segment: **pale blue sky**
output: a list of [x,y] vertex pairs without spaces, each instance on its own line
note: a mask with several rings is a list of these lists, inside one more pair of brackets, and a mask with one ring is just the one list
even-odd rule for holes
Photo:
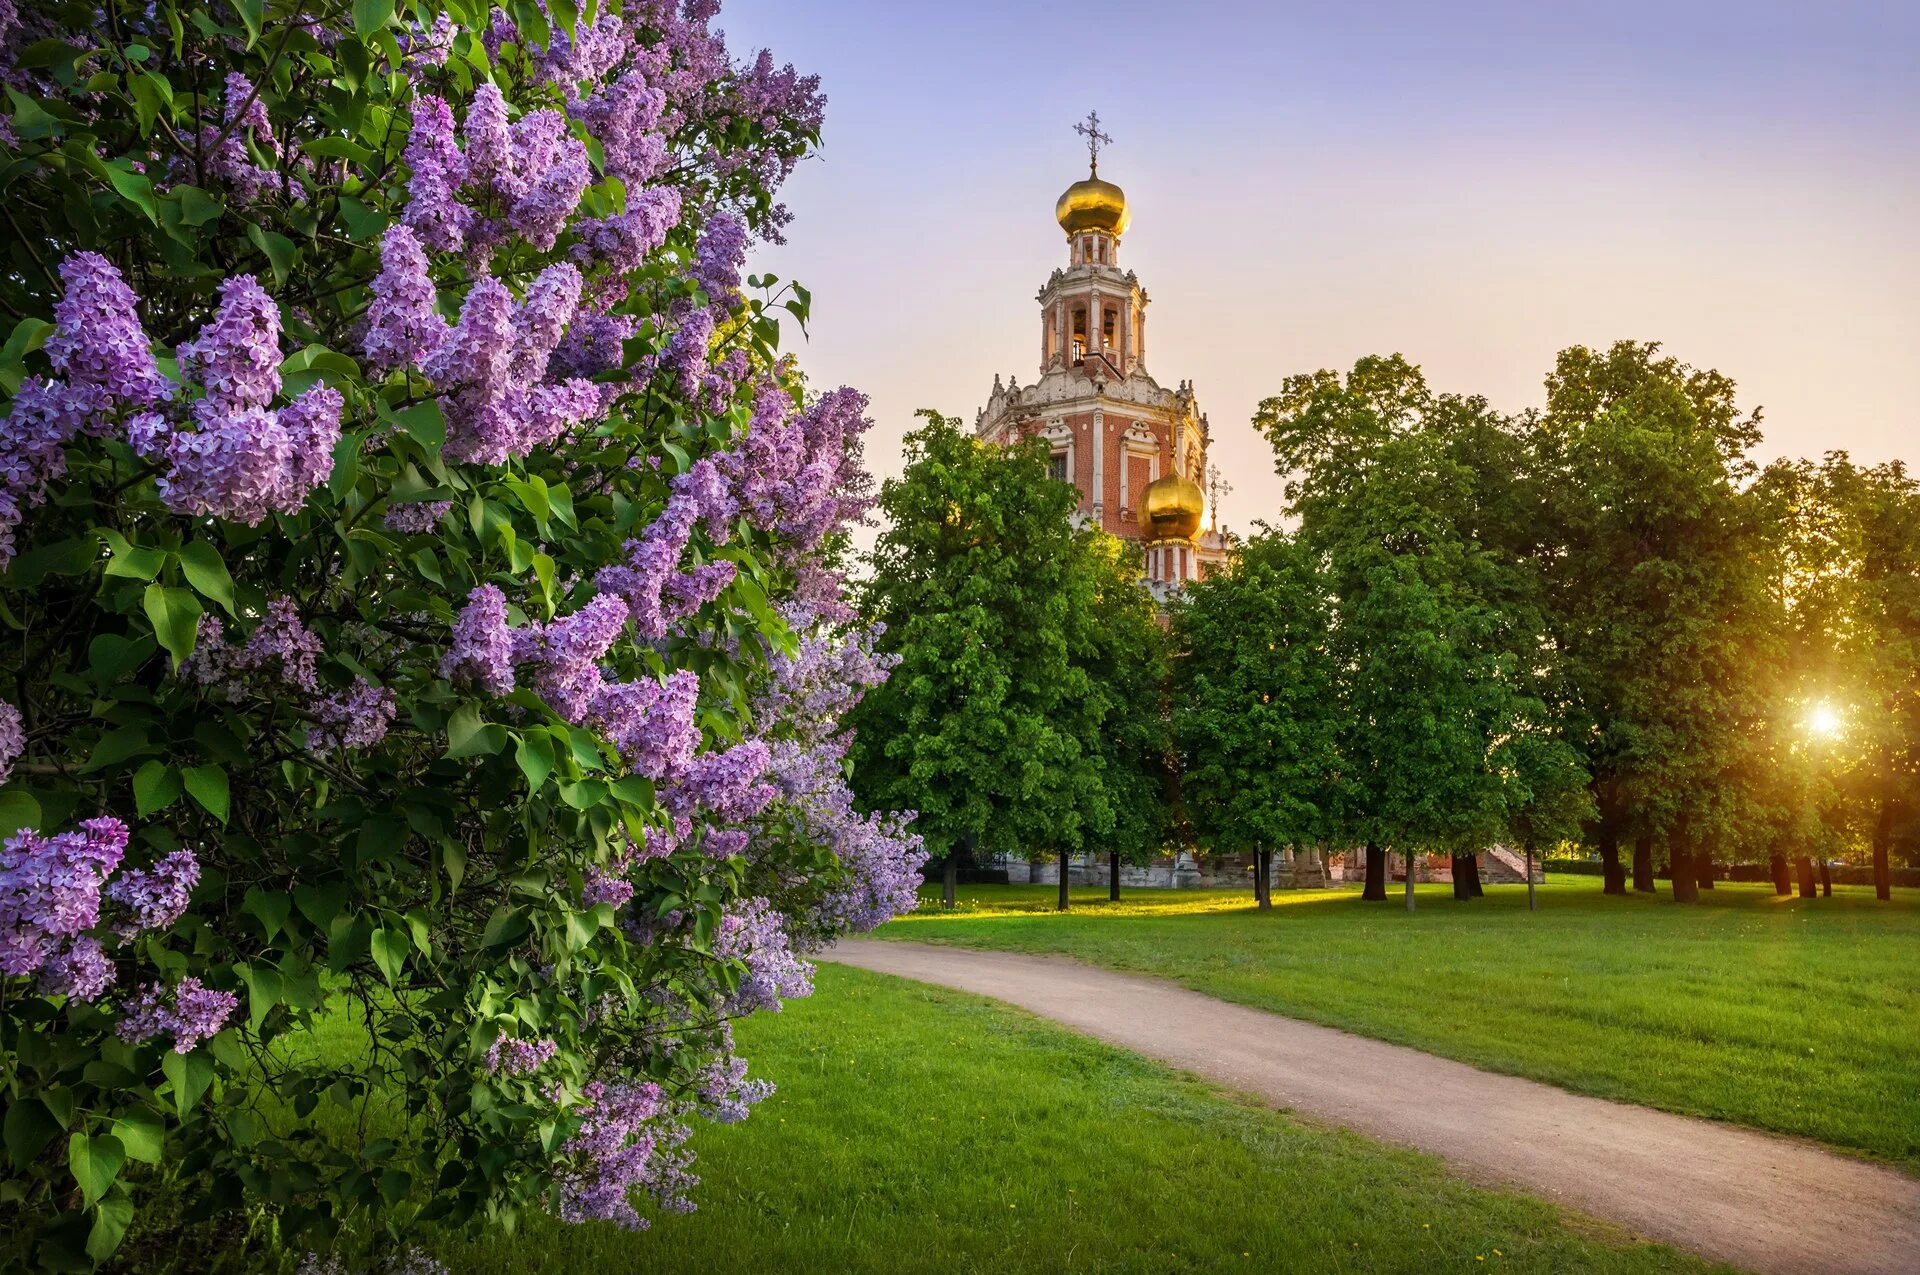
[[1115,139],[1101,172],[1127,189],[1135,217],[1121,254],[1152,294],[1148,367],[1165,384],[1191,377],[1213,424],[1215,457],[1235,483],[1222,520],[1236,526],[1276,512],[1280,485],[1247,417],[1285,375],[1396,349],[1422,365],[1439,389],[1482,392],[1508,410],[1534,404],[1555,350],[1570,344],[1658,338],[1676,355],[1735,377],[1744,404],[1766,406],[1765,458],[1845,447],[1863,459],[1920,459],[1920,3],[1502,3],[1070,5],[729,0],[720,20],[738,53],[761,45],[823,77],[829,100],[824,151],[790,181],[791,241],[757,262],[814,289],[816,332],[800,353],[816,384],[853,383],[874,397],[874,468],[890,474],[914,408],[930,405],[971,420],[997,371],[1032,379],[1037,361],[1034,292],[1065,253],[1051,203],[1086,167],[1072,123],[1095,107]]

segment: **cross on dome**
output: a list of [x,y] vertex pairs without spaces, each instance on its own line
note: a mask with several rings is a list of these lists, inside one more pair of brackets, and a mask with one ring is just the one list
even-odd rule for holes
[[1074,131],[1087,138],[1090,161],[1090,172],[1097,175],[1097,164],[1098,150],[1102,144],[1110,144],[1113,138],[1101,131],[1097,111],[1090,111],[1086,121],[1074,124]]

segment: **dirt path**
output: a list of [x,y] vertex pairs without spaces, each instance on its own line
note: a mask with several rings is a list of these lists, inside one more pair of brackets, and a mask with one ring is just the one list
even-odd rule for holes
[[1584,1096],[1343,1032],[1224,1002],[1159,980],[1097,969],[1065,959],[897,942],[849,940],[825,954],[828,960],[997,998],[1071,1028],[1317,1120],[1437,1155],[1470,1180],[1519,1188],[1661,1241],[1763,1273],[1920,1272],[1920,1183],[1892,1169],[1846,1158],[1803,1142]]

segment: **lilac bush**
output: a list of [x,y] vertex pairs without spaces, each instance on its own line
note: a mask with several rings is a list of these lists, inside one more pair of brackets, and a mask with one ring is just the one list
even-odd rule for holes
[[[75,1269],[111,1261],[126,1244],[253,1268],[369,1269],[439,1232],[509,1227],[523,1210],[634,1227],[693,1206],[698,1123],[740,1120],[770,1090],[734,1052],[730,1020],[811,990],[809,951],[912,906],[922,851],[906,814],[858,808],[847,785],[845,714],[888,670],[845,602],[838,565],[872,498],[861,455],[866,400],[847,388],[812,397],[778,339],[809,316],[805,289],[746,274],[747,252],[786,226],[777,188],[817,141],[822,102],[816,80],[725,47],[708,0],[639,0],[619,6],[109,3],[47,6],[0,24],[11,240],[0,295],[17,321],[0,353],[0,611],[10,623],[0,721],[0,1036],[9,1180],[0,1265]],[[323,1021],[358,1047],[314,1049],[304,1039]]]

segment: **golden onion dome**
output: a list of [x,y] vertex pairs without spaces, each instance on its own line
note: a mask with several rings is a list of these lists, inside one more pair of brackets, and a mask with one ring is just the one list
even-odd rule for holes
[[1116,185],[1091,175],[1067,188],[1056,203],[1056,219],[1069,236],[1085,231],[1101,231],[1117,236],[1123,234],[1129,222],[1129,212],[1124,192]]
[[1156,480],[1147,487],[1139,511],[1140,522],[1152,540],[1191,540],[1199,529],[1204,510],[1204,496],[1198,485],[1183,475],[1169,474]]

